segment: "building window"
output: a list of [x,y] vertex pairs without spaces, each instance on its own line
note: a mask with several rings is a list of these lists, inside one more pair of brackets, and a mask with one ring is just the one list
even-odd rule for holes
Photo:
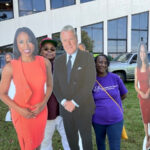
[[75,4],[75,0],[50,0],[51,4],[51,9],[54,9],[63,7],[73,5]]
[[60,32],[52,34],[52,39],[56,41],[57,41],[57,50],[64,50],[64,49],[61,42],[60,37]]
[[94,1],[92,0],[80,0],[80,3],[86,3],[84,2]]
[[60,38],[60,32],[52,34],[52,39],[56,41],[57,41],[56,55],[57,56],[61,55],[65,52],[62,44]]
[[45,36],[38,37],[36,38],[38,43],[39,51],[41,47],[40,43],[41,45],[41,40],[47,37],[47,35],[43,35]]
[[45,2],[45,0],[19,0],[19,15],[21,16],[28,15],[36,13],[43,11],[47,10],[46,9]]
[[13,1],[11,0],[0,0],[0,21],[1,21],[13,18],[14,17],[13,12]]
[[103,52],[103,23],[96,23],[98,24],[94,24],[86,26],[81,27],[81,39],[82,43],[84,43],[86,47],[87,50],[100,53],[101,52]]
[[12,45],[8,45],[0,47],[0,54],[4,54],[8,52],[13,52],[13,45],[11,44]]
[[127,51],[127,17],[123,17],[123,18],[116,19],[114,20],[108,21],[108,53],[122,53]]
[[145,13],[135,14],[137,15],[132,15],[132,31],[131,29],[132,34],[131,39],[132,37],[131,42],[131,46],[132,50],[138,50],[138,47],[141,41],[145,43],[147,46],[148,48],[148,12],[143,12]]

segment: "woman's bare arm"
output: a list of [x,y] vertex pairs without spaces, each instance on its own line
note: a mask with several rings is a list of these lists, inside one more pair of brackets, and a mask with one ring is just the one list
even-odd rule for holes
[[34,114],[27,109],[25,108],[19,107],[13,100],[12,101],[8,95],[8,91],[10,86],[10,83],[12,79],[12,67],[10,63],[8,65],[7,63],[3,69],[1,78],[0,87],[0,98],[5,104],[9,106],[9,108],[13,109],[20,114],[26,118],[30,118],[34,117]]
[[47,59],[45,59],[46,69],[47,76],[46,87],[46,92],[44,98],[42,102],[37,104],[34,106],[33,105],[34,109],[32,112],[36,115],[38,115],[44,108],[46,104],[47,106],[47,103],[49,99],[49,98],[51,95],[53,88],[53,79],[52,74],[50,61]]

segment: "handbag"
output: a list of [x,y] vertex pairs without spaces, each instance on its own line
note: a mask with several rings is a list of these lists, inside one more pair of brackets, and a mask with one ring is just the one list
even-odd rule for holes
[[[106,90],[97,80],[96,81],[98,84],[103,90],[110,98],[112,100],[114,101],[112,102],[116,102],[115,103],[119,108],[122,113],[123,113],[121,107],[120,106],[115,100]],[[126,130],[124,125],[123,124],[122,135],[122,139],[123,139],[127,140],[128,138]]]

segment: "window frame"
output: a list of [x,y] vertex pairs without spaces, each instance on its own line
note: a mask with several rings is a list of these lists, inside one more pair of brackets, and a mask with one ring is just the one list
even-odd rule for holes
[[[96,22],[96,23],[88,24],[89,25],[81,26],[81,42],[82,42],[82,29],[83,27],[88,27],[88,26],[96,25],[96,24],[102,24],[102,28],[99,29],[102,31],[102,51],[99,51],[99,52],[96,51],[97,52],[93,51],[94,50],[94,47],[93,47],[92,53],[104,53],[104,22],[102,21],[101,22]],[[84,30],[84,31],[86,31]],[[93,40],[93,38],[92,39]],[[95,46],[93,45],[93,46]],[[94,43],[93,44],[94,44]]]
[[[32,7],[31,5],[32,9],[31,12],[33,13],[29,14],[21,15],[20,10],[20,1],[22,0],[18,0],[18,13],[19,17],[21,17],[35,14],[46,11],[46,2],[47,1],[43,0],[45,4],[44,5],[45,9],[44,7],[44,10],[40,11],[33,11],[33,0],[29,0],[32,1]],[[26,12],[30,12],[31,11],[21,10],[22,11]],[[27,0],[23,0],[21,1],[25,1]],[[36,2],[37,2],[37,1],[36,0]]]
[[[7,19],[3,19],[1,18],[0,21],[1,22],[2,21],[11,20],[9,19],[14,19],[14,13],[13,0],[10,0],[10,2],[12,5],[12,11],[9,12],[12,12],[12,17]],[[0,2],[3,3],[7,3],[5,2]],[[0,17],[2,17],[2,15],[0,16]],[[1,10],[0,9],[0,11],[1,11]],[[4,13],[3,12],[3,14],[4,14]],[[7,14],[6,13],[6,15],[7,15]]]
[[[137,14],[132,14],[131,19],[131,23],[133,22],[132,19],[132,17],[136,15],[140,15],[146,13],[147,13],[147,29],[142,29],[138,28],[140,29],[132,28],[132,24],[131,25],[131,49],[135,51],[136,50],[132,48],[132,33],[133,31],[136,32],[140,32],[137,34],[141,35],[141,31],[142,32],[146,31],[147,33],[147,44],[146,42],[147,46],[146,44],[147,48],[148,51],[148,46],[149,42],[148,44],[149,36],[148,38],[149,30],[149,24],[148,26],[149,22],[149,11],[144,11],[146,12],[135,13]],[[140,25],[140,21],[139,19],[139,23]],[[139,44],[141,42],[140,40]]]
[[[127,36],[128,32],[127,34],[128,26],[128,16],[125,16],[121,17],[108,20],[107,23],[107,50],[108,54],[120,54],[128,52],[127,51],[128,44],[127,46],[128,43],[127,40],[128,42]],[[118,36],[118,20],[121,19],[124,18],[126,18],[126,38],[109,38],[109,34],[108,29],[109,31],[109,24],[108,26],[110,20],[111,21],[116,20],[117,22],[117,28],[116,26],[117,30],[116,29],[117,34],[116,32],[117,36]],[[125,41],[126,43],[125,47],[125,51],[118,51],[119,49],[118,50],[119,45],[117,43],[116,48],[117,46],[116,51],[117,52],[111,51],[110,52],[108,48],[109,46],[109,41],[116,41],[118,43],[120,41]]]
[[[67,7],[71,6],[76,5],[76,0],[74,0],[74,4],[64,6],[64,5],[60,7],[54,8],[52,6],[52,1],[54,0],[50,0],[50,9],[53,10],[61,8]],[[65,0],[63,0],[63,1],[64,1]]]

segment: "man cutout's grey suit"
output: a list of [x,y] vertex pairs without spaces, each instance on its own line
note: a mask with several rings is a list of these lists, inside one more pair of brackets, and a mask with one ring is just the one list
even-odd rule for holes
[[65,54],[62,55],[55,60],[54,67],[54,92],[56,96],[59,103],[61,103],[63,99],[72,100],[77,104],[74,110],[75,111],[70,112],[68,111],[61,105],[60,109],[60,113],[63,118],[65,127],[66,133],[71,150],[79,150],[78,141],[78,132],[79,130],[82,140],[83,149],[86,150],[93,150],[92,146],[91,127],[92,115],[94,111],[95,106],[94,101],[92,95],[92,89],[96,79],[96,75],[94,59],[90,53],[78,50],[77,49],[77,53],[71,72],[70,77],[70,81],[68,84],[67,79],[67,55]]

